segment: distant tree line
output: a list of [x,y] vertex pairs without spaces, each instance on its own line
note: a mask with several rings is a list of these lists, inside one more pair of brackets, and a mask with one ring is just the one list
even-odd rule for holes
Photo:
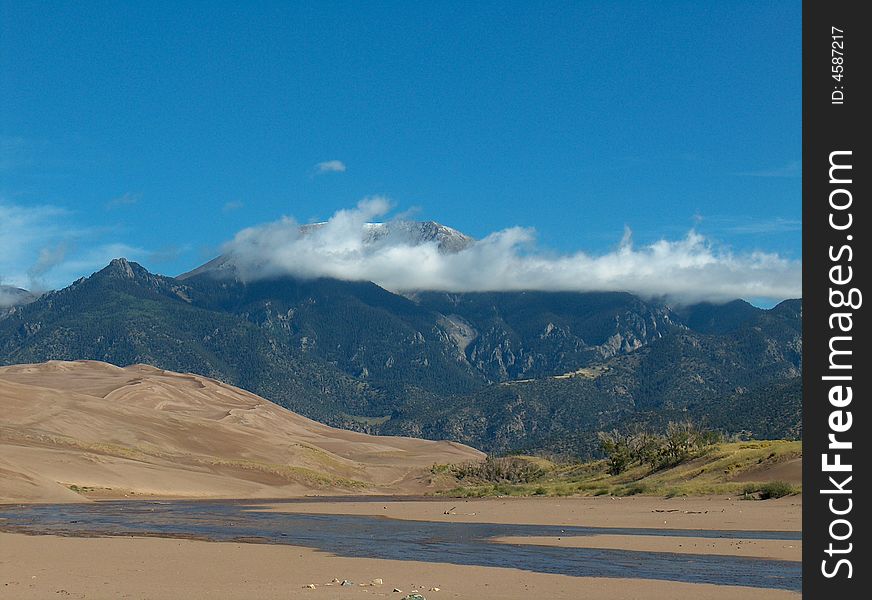
[[720,432],[703,428],[690,420],[678,422],[670,421],[663,432],[653,432],[638,424],[626,431],[613,430],[608,432],[601,431],[597,434],[601,448],[608,460],[610,474],[617,475],[635,465],[649,465],[654,471],[669,467],[700,455],[709,447],[721,441],[722,437]]
[[431,469],[435,473],[447,473],[455,477],[460,481],[508,483],[516,484],[529,483],[539,480],[548,474],[548,469],[534,461],[526,458],[510,456],[506,457],[487,457],[484,461],[450,465],[436,465]]

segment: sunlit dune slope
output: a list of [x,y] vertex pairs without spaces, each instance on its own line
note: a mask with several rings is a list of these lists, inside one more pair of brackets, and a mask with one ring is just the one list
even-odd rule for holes
[[322,493],[421,493],[444,484],[429,472],[430,465],[481,459],[482,453],[461,444],[395,437],[378,437],[332,428],[295,414],[253,394],[204,377],[170,372],[140,364],[123,368],[92,361],[52,362],[4,367],[0,369],[0,501],[79,501],[92,497],[180,496],[185,497],[278,497]]

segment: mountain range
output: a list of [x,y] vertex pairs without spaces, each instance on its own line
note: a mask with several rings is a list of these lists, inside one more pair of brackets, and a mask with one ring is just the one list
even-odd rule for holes
[[[672,420],[691,418],[730,434],[758,437],[799,437],[801,433],[802,300],[787,300],[766,311],[739,300],[723,304],[702,303],[682,306],[625,293],[527,292],[452,293],[428,291],[394,293],[369,282],[279,276],[245,282],[238,277],[230,254],[176,278],[154,274],[134,262],[118,258],[97,273],[0,313],[0,364],[35,363],[50,360],[99,360],[121,366],[142,363],[164,369],[206,376],[246,389],[303,415],[331,425],[374,434],[397,434],[459,441],[490,452],[534,451],[589,456],[597,454],[596,431],[639,424],[657,428]],[[439,244],[442,251],[454,252],[475,241],[434,222],[370,229],[370,244],[396,234]]]
[[36,295],[27,290],[12,286],[0,285],[0,313],[6,309],[15,306],[26,304],[34,300]]

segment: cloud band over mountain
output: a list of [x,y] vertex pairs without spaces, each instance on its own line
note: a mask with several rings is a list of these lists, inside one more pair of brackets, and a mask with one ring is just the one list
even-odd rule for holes
[[377,197],[361,201],[356,208],[338,211],[319,228],[302,228],[292,217],[242,230],[223,248],[241,278],[249,280],[285,275],[372,281],[392,291],[426,290],[467,291],[543,290],[556,291],[627,291],[646,296],[665,296],[675,301],[728,300],[736,298],[777,300],[801,296],[801,263],[772,253],[757,252],[738,254],[717,246],[693,230],[679,240],[661,240],[645,246],[634,247],[629,229],[615,251],[597,255],[580,252],[556,255],[537,247],[533,229],[516,227],[494,232],[456,252],[442,252],[435,241],[419,243],[391,235],[374,240],[367,236],[367,224],[385,216],[392,207],[386,199]]

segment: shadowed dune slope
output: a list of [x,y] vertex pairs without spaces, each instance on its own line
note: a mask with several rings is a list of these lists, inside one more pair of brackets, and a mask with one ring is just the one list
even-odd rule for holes
[[95,361],[55,362],[0,367],[0,501],[79,501],[92,497],[158,496],[173,497],[281,497],[320,493],[420,493],[445,485],[429,473],[430,465],[481,459],[483,454],[463,444],[396,437],[373,436],[327,427],[242,390],[204,377],[169,372],[141,364],[121,368]]

